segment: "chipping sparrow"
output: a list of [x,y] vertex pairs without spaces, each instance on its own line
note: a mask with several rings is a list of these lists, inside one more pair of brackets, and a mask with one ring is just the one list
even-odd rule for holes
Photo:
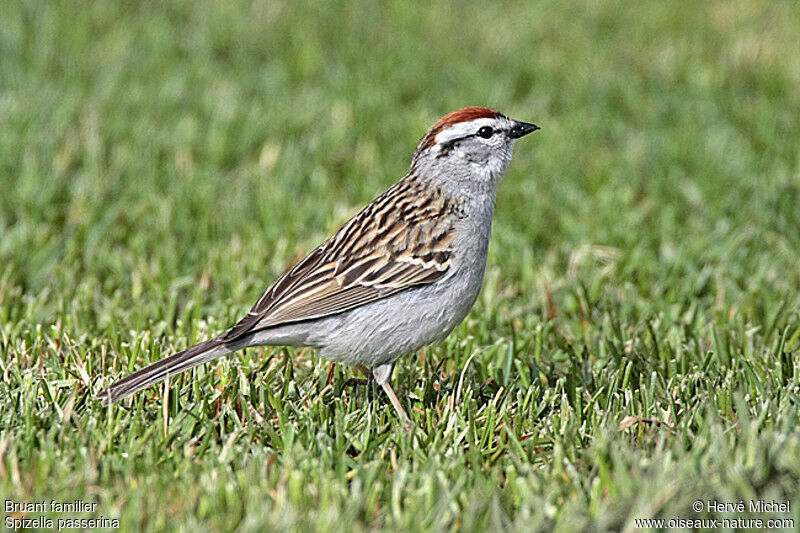
[[159,381],[239,349],[261,345],[309,346],[316,349],[321,357],[361,367],[370,365],[375,380],[381,385],[406,425],[410,421],[389,382],[394,362],[403,355],[445,338],[472,308],[482,286],[498,181],[505,175],[516,140],[540,128],[535,125],[513,120],[496,111],[485,107],[468,107],[447,114],[426,133],[416,149],[408,174],[362,210],[333,235],[269,287],[244,318],[224,333],[163,359],[123,378],[98,394],[99,398],[114,402]]

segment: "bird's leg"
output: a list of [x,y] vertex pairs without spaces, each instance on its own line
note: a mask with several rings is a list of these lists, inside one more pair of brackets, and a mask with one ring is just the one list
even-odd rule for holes
[[392,388],[388,380],[381,384],[383,389],[388,396],[392,404],[395,408],[400,418],[404,422],[406,433],[411,433],[412,423],[406,412]]
[[370,380],[374,378],[371,372],[366,366],[362,365],[356,365],[356,369],[357,367],[365,377],[365,379],[355,378],[357,377],[352,377],[346,380],[343,386],[367,385]]
[[381,364],[377,365],[372,368],[372,375],[377,383],[381,385],[397,412],[400,418],[404,423],[406,433],[410,435],[413,425],[409,417],[390,384],[390,379],[393,368],[393,363],[389,363]]
[[373,375],[371,371],[365,365],[361,364],[355,366],[358,368],[365,377],[368,380],[373,379]]

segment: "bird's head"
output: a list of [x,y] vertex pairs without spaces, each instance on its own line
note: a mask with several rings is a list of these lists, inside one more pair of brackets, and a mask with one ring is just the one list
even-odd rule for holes
[[414,155],[414,163],[427,167],[438,167],[442,170],[449,166],[455,171],[466,168],[488,178],[499,179],[504,173],[511,159],[514,144],[520,138],[539,129],[536,125],[511,119],[497,111],[486,107],[467,107],[450,113],[434,124],[421,140]]

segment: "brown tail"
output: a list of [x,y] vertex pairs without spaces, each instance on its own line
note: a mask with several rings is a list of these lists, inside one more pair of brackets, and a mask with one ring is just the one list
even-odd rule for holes
[[201,364],[225,355],[242,347],[236,343],[226,343],[217,337],[203,342],[167,357],[129,375],[113,384],[99,393],[96,398],[104,399],[104,405],[115,402],[164,379],[168,376],[174,376]]

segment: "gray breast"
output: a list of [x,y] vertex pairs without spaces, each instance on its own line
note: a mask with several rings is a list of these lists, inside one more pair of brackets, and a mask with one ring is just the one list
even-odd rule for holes
[[350,364],[363,364],[376,365],[391,362],[401,356],[443,339],[466,317],[476,300],[482,285],[485,269],[490,227],[473,230],[459,234],[458,252],[448,275],[435,283],[405,292],[361,307],[345,313],[318,321],[309,333],[307,344],[318,347],[320,356]]

